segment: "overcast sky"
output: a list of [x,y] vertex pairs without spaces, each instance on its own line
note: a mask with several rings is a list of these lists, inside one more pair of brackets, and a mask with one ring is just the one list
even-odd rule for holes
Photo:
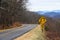
[[29,4],[28,2],[29,5],[26,7],[28,7],[30,11],[38,11],[42,10],[42,11],[46,10],[49,11],[56,10],[60,10],[60,0],[29,0]]

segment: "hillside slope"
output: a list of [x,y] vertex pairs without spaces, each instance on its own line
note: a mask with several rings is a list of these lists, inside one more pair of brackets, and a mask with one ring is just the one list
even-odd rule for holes
[[58,20],[59,19],[55,19],[47,17],[46,16],[47,21],[46,26],[50,29],[48,30],[53,31],[57,32],[55,31],[60,32],[59,29],[60,31],[60,22],[56,20]]

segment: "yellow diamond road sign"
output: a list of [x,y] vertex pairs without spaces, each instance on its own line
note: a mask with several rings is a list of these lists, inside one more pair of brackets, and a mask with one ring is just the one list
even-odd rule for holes
[[39,20],[39,23],[44,25],[46,23],[46,19],[43,15]]

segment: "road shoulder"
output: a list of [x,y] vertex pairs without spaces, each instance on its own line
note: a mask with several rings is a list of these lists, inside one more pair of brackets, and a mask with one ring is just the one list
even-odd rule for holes
[[41,30],[40,25],[38,25],[38,26],[27,33],[19,37],[18,37],[15,39],[13,40],[46,40],[45,30],[43,33]]

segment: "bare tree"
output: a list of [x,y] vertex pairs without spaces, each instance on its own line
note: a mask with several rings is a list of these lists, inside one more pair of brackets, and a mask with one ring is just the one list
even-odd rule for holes
[[24,12],[25,14],[26,9],[26,5],[24,4],[28,1],[26,0],[0,0],[0,22],[1,26],[3,23],[3,28],[6,24],[6,26],[12,25],[12,23],[16,22],[19,21],[17,22],[21,21],[21,17],[23,14]]

